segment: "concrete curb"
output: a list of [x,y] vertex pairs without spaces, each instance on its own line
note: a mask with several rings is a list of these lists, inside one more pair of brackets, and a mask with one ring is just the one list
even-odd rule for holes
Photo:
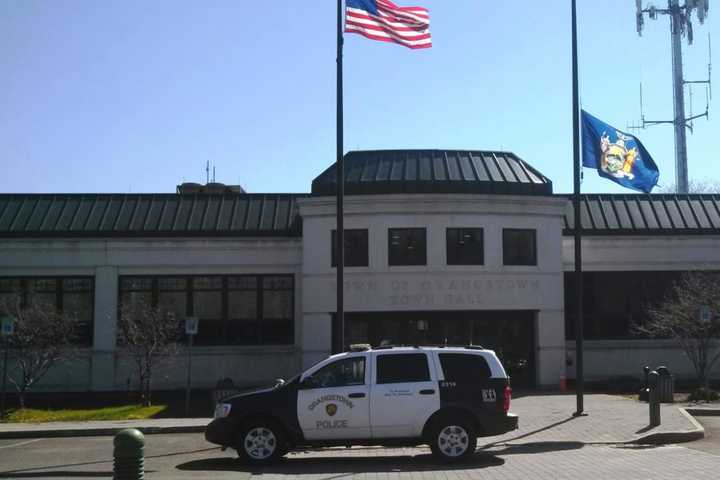
[[206,425],[154,426],[129,426],[103,427],[95,428],[57,429],[10,431],[0,431],[0,439],[48,438],[72,437],[85,436],[113,436],[119,432],[128,428],[135,428],[139,430],[144,434],[198,433],[204,432]]
[[685,407],[677,407],[681,414],[691,423],[694,428],[690,430],[671,432],[660,432],[649,434],[633,440],[624,443],[628,444],[653,445],[680,443],[689,442],[701,439],[705,437],[705,431],[701,424],[696,421],[692,415]]

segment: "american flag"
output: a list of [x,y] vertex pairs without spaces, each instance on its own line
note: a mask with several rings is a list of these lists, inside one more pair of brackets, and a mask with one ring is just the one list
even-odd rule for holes
[[346,0],[346,12],[345,31],[351,33],[357,33],[373,40],[398,43],[412,49],[430,48],[432,44],[429,28],[430,19],[428,9],[420,7],[399,7],[388,0]]

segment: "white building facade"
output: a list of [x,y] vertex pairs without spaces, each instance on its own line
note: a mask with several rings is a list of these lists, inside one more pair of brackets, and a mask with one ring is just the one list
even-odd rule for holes
[[[208,389],[227,376],[242,385],[292,376],[349,343],[394,344],[444,343],[484,345],[499,352],[517,385],[556,389],[562,377],[575,378],[570,274],[573,270],[572,207],[567,196],[553,194],[551,181],[510,152],[434,151],[356,151],[346,155],[345,339],[337,339],[333,239],[335,226],[334,167],[327,169],[313,183],[311,194],[258,194],[193,191],[174,194],[0,195],[0,297],[20,294],[29,299],[37,295],[82,318],[86,326],[81,359],[53,370],[38,388],[62,391],[123,391],[136,380],[119,348],[117,322],[123,304],[142,299],[185,317],[199,317],[200,328],[193,354],[193,385]],[[692,375],[691,363],[671,341],[640,339],[629,333],[630,322],[643,320],[643,306],[661,297],[681,272],[699,270],[720,271],[720,202],[711,195],[584,195],[583,210],[586,331],[585,376],[588,381],[641,376],[643,366],[665,364],[679,377]],[[161,371],[154,385],[160,389],[183,388],[186,376],[186,356],[181,355]]]

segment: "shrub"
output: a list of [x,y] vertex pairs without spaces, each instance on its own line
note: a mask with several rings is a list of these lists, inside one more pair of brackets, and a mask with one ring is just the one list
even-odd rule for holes
[[690,393],[687,401],[715,401],[720,400],[720,393],[711,389],[707,388],[698,388]]

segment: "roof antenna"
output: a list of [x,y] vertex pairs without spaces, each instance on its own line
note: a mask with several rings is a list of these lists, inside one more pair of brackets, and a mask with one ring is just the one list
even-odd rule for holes
[[206,163],[206,169],[205,167],[206,175],[206,184],[209,183],[209,160],[207,160]]
[[214,164],[213,167],[213,183],[217,182],[216,181],[216,179],[215,172],[216,174],[215,166]]

